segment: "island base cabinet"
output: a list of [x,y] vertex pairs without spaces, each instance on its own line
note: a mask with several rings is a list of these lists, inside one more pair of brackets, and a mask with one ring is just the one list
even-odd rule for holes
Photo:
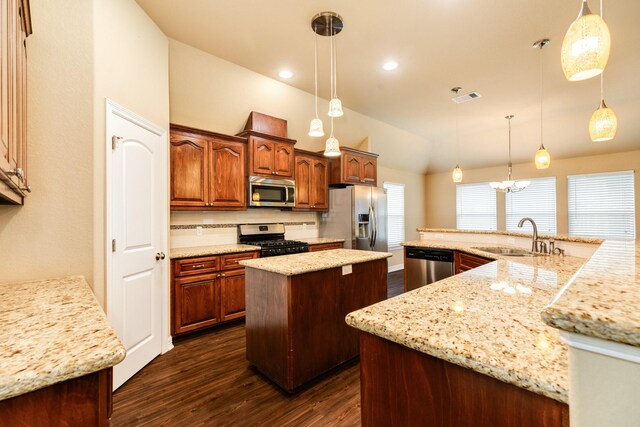
[[568,405],[532,392],[389,341],[365,332],[360,333],[361,397],[362,426],[434,426],[445,427],[474,426],[565,427],[569,427],[569,410]]
[[103,370],[59,383],[5,400],[0,401],[0,426],[5,427],[27,426],[32,427],[93,426],[108,427],[112,409],[112,367]]
[[359,354],[358,331],[348,326],[344,319],[348,313],[386,299],[386,283],[387,263],[386,259],[353,265],[351,273],[343,274],[343,268],[335,268],[292,276],[287,276],[246,267],[246,355],[248,360],[270,379],[287,391],[292,392],[311,380],[353,358]]

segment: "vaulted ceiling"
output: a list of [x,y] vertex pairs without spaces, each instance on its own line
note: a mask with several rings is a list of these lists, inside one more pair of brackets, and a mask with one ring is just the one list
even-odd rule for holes
[[[640,0],[605,1],[605,18],[612,35],[612,51],[605,75],[605,100],[619,118],[618,137],[607,143],[592,143],[589,138],[587,124],[592,112],[599,104],[600,78],[568,83],[560,67],[560,49],[565,32],[578,13],[581,0],[548,0],[526,1],[500,0],[410,0],[395,2],[383,0],[322,1],[314,0],[233,0],[136,0],[167,36],[277,80],[280,69],[287,68],[295,73],[286,83],[313,94],[313,57],[314,35],[310,27],[311,18],[318,12],[332,10],[343,16],[345,28],[336,38],[338,54],[338,94],[346,107],[426,138],[433,143],[428,159],[413,159],[430,172],[450,170],[458,160],[466,169],[505,164],[507,155],[507,114],[513,114],[513,163],[530,161],[540,143],[541,125],[541,76],[543,84],[542,98],[543,140],[554,159],[640,149]],[[322,38],[318,43],[321,64],[319,89],[321,97],[329,99],[328,43]],[[461,94],[477,90],[483,97],[458,106],[459,141],[456,145],[456,109],[450,89],[455,86],[463,87]],[[549,38],[552,42],[541,51],[531,47],[540,38]],[[385,71],[380,66],[391,58],[399,63],[397,70]],[[598,13],[600,5],[591,0],[591,9]]]

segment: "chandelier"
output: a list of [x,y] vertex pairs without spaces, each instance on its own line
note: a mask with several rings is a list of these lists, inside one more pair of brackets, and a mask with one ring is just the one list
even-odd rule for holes
[[497,191],[507,193],[512,193],[521,191],[527,187],[530,183],[530,181],[517,181],[512,179],[512,172],[511,149],[511,119],[515,116],[509,115],[504,117],[509,120],[509,149],[508,172],[507,180],[499,182],[490,182],[490,186]]

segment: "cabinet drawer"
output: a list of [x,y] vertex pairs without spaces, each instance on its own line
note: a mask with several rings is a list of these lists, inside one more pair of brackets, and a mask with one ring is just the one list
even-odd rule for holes
[[456,274],[462,272],[467,271],[485,264],[492,262],[493,260],[461,252],[456,252],[455,262],[455,266]]
[[174,276],[187,276],[197,274],[205,274],[214,272],[219,269],[219,257],[213,257],[189,258],[175,261],[174,268]]
[[310,245],[309,248],[309,252],[322,251],[327,250],[338,249],[342,249],[343,247],[343,243],[330,243],[326,244]]
[[260,257],[258,251],[249,252],[237,253],[226,255],[222,255],[221,257],[220,270],[226,270],[238,268],[242,268],[242,266],[238,264],[239,261],[244,260],[251,259]]

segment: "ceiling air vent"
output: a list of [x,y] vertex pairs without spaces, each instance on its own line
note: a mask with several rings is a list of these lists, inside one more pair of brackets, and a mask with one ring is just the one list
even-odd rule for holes
[[474,91],[464,95],[459,96],[452,98],[452,101],[459,104],[462,103],[470,101],[474,99],[482,97],[480,94]]

